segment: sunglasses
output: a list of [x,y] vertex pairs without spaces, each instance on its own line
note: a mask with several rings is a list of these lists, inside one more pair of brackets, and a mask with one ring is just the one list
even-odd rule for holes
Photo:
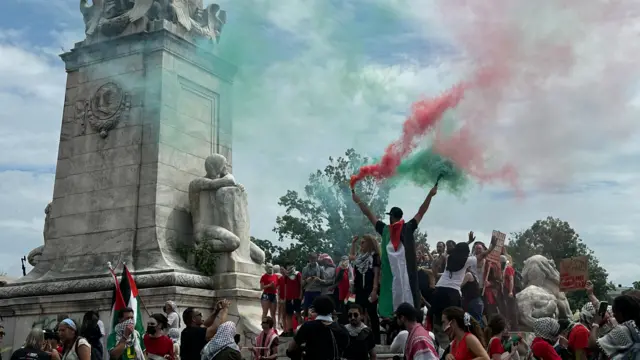
[[349,313],[348,316],[348,318],[359,318],[360,316],[360,314],[358,313]]

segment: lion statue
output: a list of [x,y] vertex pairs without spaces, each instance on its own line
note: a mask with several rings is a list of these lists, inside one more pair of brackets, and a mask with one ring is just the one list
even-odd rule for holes
[[517,304],[520,315],[520,324],[522,328],[532,329],[535,319],[543,317],[550,317],[554,318],[571,317],[572,313],[567,299],[564,293],[559,290],[560,279],[560,275],[553,260],[551,260],[541,255],[535,255],[525,260],[522,273],[524,289],[516,295]]

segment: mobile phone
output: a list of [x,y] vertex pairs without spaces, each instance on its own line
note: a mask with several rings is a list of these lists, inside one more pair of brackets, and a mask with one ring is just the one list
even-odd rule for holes
[[608,307],[608,302],[604,301],[602,301],[599,306],[598,313],[601,317],[604,317],[607,311]]

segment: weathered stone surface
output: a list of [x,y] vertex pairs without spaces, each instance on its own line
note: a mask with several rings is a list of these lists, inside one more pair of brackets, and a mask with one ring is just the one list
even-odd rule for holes
[[199,243],[208,242],[213,246],[213,250],[223,255],[223,266],[230,266],[226,263],[239,262],[244,262],[260,264],[264,263],[264,252],[250,241],[247,195],[244,189],[228,171],[228,165],[224,156],[218,154],[207,157],[205,161],[206,176],[194,179],[189,185],[189,198],[195,241]]
[[564,293],[559,290],[560,279],[560,275],[553,260],[548,259],[541,255],[535,255],[525,260],[522,276],[525,288],[521,292],[516,295],[517,304],[520,312],[520,319],[521,325],[525,328],[531,329],[536,318],[544,317],[568,317],[572,316],[571,310],[567,299]]

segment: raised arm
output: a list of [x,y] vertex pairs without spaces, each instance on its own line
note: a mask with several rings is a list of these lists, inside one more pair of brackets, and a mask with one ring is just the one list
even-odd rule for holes
[[220,316],[218,321],[214,321],[211,325],[207,327],[206,334],[206,340],[209,341],[214,337],[220,325],[225,322],[228,314],[229,307],[231,303],[227,300],[223,300],[221,303],[221,308],[219,312]]
[[360,237],[356,235],[355,237],[354,235],[352,242],[349,254],[349,259],[350,261],[354,261],[356,258],[356,245],[359,238]]
[[[475,256],[478,262],[479,262],[485,259],[495,248],[497,242],[497,238],[493,237],[492,236],[491,242],[489,248],[480,254]],[[473,242],[472,239],[475,240],[475,235],[474,237],[472,230],[469,234],[469,243]]]
[[371,224],[375,226],[378,220],[378,219],[364,202],[361,201],[360,197],[356,194],[354,189],[351,189],[353,201],[357,204],[362,212],[368,219],[371,223]]
[[419,208],[417,213],[416,214],[413,218],[419,224],[423,217],[427,211],[430,205],[431,200],[437,193],[437,185],[432,188],[427,196]]

